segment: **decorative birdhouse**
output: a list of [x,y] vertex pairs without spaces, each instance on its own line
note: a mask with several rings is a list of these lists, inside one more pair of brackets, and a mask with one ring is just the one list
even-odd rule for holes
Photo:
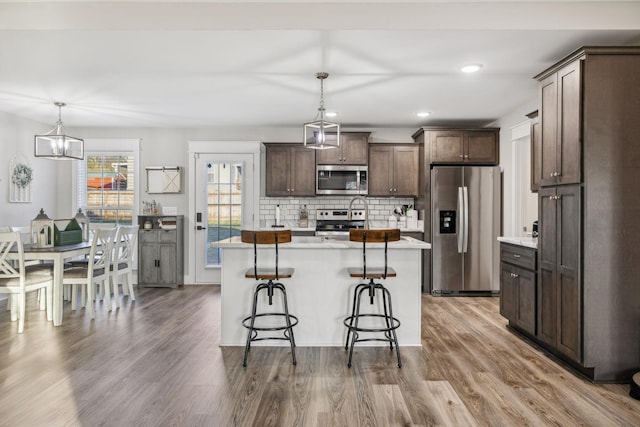
[[74,218],[80,227],[82,231],[82,241],[87,242],[89,241],[90,222],[87,216],[83,213],[81,208],[79,208],[77,213]]
[[31,221],[31,241],[34,247],[54,247],[54,220],[49,218],[42,208],[35,219]]

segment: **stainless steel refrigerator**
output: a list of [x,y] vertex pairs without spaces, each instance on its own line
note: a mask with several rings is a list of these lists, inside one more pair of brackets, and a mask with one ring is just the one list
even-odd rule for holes
[[453,295],[495,293],[499,291],[499,243],[497,239],[501,231],[501,176],[499,167],[489,166],[442,166],[431,169],[432,267],[432,295]]

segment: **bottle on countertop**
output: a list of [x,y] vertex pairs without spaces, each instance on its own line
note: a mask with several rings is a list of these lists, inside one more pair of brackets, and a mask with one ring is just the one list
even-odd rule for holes
[[299,215],[299,227],[302,228],[307,228],[308,226],[308,214],[307,207],[308,206],[304,205],[303,206],[300,210]]

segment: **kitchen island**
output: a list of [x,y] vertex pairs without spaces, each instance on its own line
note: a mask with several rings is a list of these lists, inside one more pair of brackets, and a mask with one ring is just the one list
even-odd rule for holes
[[[313,236],[294,236],[291,242],[279,245],[279,266],[295,268],[294,277],[280,281],[286,286],[290,313],[299,317],[299,323],[294,329],[296,344],[300,346],[342,346],[346,337],[346,328],[342,321],[350,314],[353,289],[360,281],[349,276],[346,268],[362,266],[362,244],[338,238],[324,238]],[[402,324],[397,331],[400,346],[421,346],[421,327],[422,251],[432,247],[429,243],[403,236],[400,241],[388,243],[388,263],[397,273],[397,277],[386,279],[385,283],[392,296],[394,315]],[[221,332],[220,345],[225,346],[245,346],[247,330],[242,325],[242,319],[250,314],[253,290],[257,281],[245,278],[245,272],[254,265],[253,244],[242,243],[239,237],[233,237],[216,243],[222,250],[221,291]],[[367,266],[382,266],[384,261],[384,244],[367,244]],[[275,254],[273,247],[264,248],[258,247],[258,266],[273,267]],[[266,305],[266,299],[259,301],[271,311],[282,311],[280,294],[276,293],[273,306]],[[362,312],[382,307],[379,295],[373,306],[363,301]],[[283,342],[268,341],[256,345],[289,345]],[[379,342],[368,342],[361,345],[386,345]]]

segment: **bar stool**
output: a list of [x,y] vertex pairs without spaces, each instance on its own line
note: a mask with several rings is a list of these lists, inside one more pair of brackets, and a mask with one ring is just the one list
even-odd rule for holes
[[[241,230],[241,242],[254,244],[254,267],[247,270],[245,274],[245,278],[252,278],[261,282],[256,287],[253,294],[252,314],[242,320],[242,325],[249,330],[244,353],[243,366],[247,367],[247,358],[251,342],[263,340],[289,340],[291,347],[293,365],[296,365],[295,348],[295,341],[292,327],[297,326],[298,320],[296,316],[289,314],[286,288],[278,280],[292,277],[294,268],[278,268],[278,244],[291,242],[291,230],[259,231]],[[258,296],[261,291],[267,291],[268,304],[272,306],[274,290],[281,291],[284,312],[257,312]],[[258,245],[275,245],[275,269],[258,268]],[[256,318],[283,318],[284,322],[274,325],[256,326]],[[257,333],[266,331],[283,331],[283,336],[269,336],[259,337]]]
[[[345,350],[349,349],[348,367],[351,367],[354,346],[356,342],[373,341],[382,341],[389,342],[391,351],[396,348],[398,367],[402,366],[396,331],[401,322],[393,316],[391,296],[390,291],[381,283],[374,280],[383,280],[389,277],[396,277],[395,270],[387,265],[387,250],[388,242],[400,240],[400,229],[350,229],[349,241],[362,242],[363,266],[358,268],[348,268],[349,275],[354,278],[360,278],[366,281],[357,285],[354,290],[351,315],[344,319],[344,324],[348,329],[345,346]],[[367,243],[381,243],[384,242],[384,267],[367,267],[366,256]],[[382,292],[383,308],[383,313],[360,313],[362,295],[366,290],[371,304],[374,304],[377,289]],[[360,338],[360,333],[380,333],[384,333],[384,337]],[[365,326],[359,323],[365,318],[372,318],[381,320],[378,325],[365,321]]]

